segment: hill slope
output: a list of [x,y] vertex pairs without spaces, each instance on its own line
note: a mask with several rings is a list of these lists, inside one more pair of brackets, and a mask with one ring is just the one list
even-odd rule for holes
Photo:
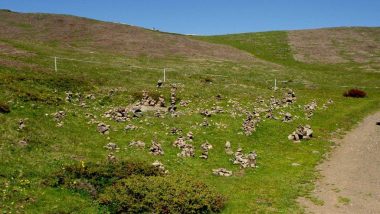
[[28,14],[18,13],[0,10],[0,39],[24,40],[44,43],[74,49],[72,50],[104,51],[132,56],[175,57],[204,58],[239,61],[244,60],[252,60],[252,57],[248,54],[224,45],[215,45],[191,39],[184,36],[158,32],[132,26],[113,23],[104,22],[71,16],[61,15],[37,14]]

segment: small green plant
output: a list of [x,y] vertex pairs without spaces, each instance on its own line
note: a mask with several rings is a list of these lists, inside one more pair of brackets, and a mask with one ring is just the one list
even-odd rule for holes
[[339,196],[338,198],[338,202],[344,205],[348,205],[349,204],[351,200],[350,199],[345,197]]

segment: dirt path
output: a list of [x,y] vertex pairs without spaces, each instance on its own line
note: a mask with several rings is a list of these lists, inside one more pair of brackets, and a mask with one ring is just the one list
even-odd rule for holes
[[319,213],[328,214],[349,213],[362,214],[360,213],[376,214],[380,213],[380,126],[375,124],[380,121],[380,111],[370,116],[369,116],[353,130],[348,133],[342,140],[338,140],[338,147],[333,151],[328,160],[321,164],[318,168],[321,172],[322,178],[316,183],[316,189],[312,194],[325,203],[322,205],[318,205],[306,199],[300,199],[300,204],[305,206],[306,213]]

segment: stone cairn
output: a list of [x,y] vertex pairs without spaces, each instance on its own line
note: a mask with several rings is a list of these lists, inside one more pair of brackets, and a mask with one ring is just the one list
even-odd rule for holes
[[140,102],[141,105],[148,106],[154,106],[156,105],[156,101],[151,97],[149,95],[147,91],[143,91],[143,96]]
[[192,141],[194,138],[193,134],[190,130],[187,134],[187,139],[188,141]]
[[129,124],[125,126],[124,130],[127,131],[132,131],[137,129],[137,127],[136,126],[132,124]]
[[168,174],[169,173],[168,170],[166,170],[164,166],[160,161],[157,160],[151,164],[156,168],[156,170],[157,168],[159,172],[164,174]]
[[282,121],[283,122],[291,122],[293,119],[292,113],[291,115],[288,111],[287,113],[285,113],[283,118]]
[[291,134],[288,137],[289,140],[293,140],[295,142],[300,142],[300,140],[305,139],[310,139],[312,137],[313,131],[310,126],[311,125],[304,125],[306,126],[299,125],[297,129]]
[[206,141],[206,142],[201,145],[201,148],[202,152],[201,156],[198,157],[205,159],[208,159],[208,151],[214,147]]
[[166,105],[165,104],[165,100],[163,96],[164,95],[160,95],[156,104],[156,107],[165,107]]
[[19,128],[17,129],[22,130],[26,127],[25,120],[26,119],[20,119],[18,123],[19,127]]
[[306,119],[310,120],[314,113],[314,112],[317,108],[317,104],[316,101],[312,101],[311,103],[304,105],[304,108]]
[[230,141],[226,141],[225,146],[225,150],[226,154],[231,155],[233,154],[233,152],[231,148],[231,144]]
[[245,168],[249,167],[254,168],[256,167],[256,159],[257,155],[255,151],[253,151],[246,155],[242,153],[242,149],[240,148],[238,148],[234,155],[233,164],[237,164],[240,165],[241,168]]
[[181,136],[177,138],[178,139],[173,142],[173,146],[181,149],[185,147],[186,143],[185,139]]
[[174,135],[177,135],[182,133],[182,129],[174,127],[172,129],[171,127],[170,133]]
[[224,168],[217,168],[219,169],[214,169],[212,170],[214,175],[220,176],[224,176],[227,177],[232,176],[232,171],[230,171]]
[[288,104],[291,104],[295,102],[296,100],[296,96],[293,90],[289,89],[287,93],[286,92],[282,101],[285,106]]
[[181,152],[176,155],[179,157],[194,157],[195,153],[195,149],[193,145],[191,144],[185,144],[185,146],[183,147]]
[[110,110],[104,113],[104,116],[107,118],[109,118],[117,122],[122,122],[129,121],[130,119],[128,114],[129,112],[127,108],[118,107]]
[[177,114],[175,112],[177,108],[176,103],[176,99],[177,101],[176,95],[177,87],[174,85],[172,85],[171,90],[170,105],[168,109],[169,113],[171,113],[172,116],[177,116]]
[[163,85],[163,81],[161,79],[157,81],[157,85],[156,86],[157,88],[161,88]]
[[135,107],[132,107],[131,111],[133,115],[133,117],[138,118],[142,117],[143,115],[142,110],[140,109],[142,109],[140,104],[137,105],[133,106]]
[[106,149],[114,151],[119,149],[118,146],[114,143],[109,143],[103,147],[106,148]]
[[161,144],[157,143],[155,139],[154,141],[153,139],[152,144],[150,148],[150,153],[153,155],[164,155],[164,152],[161,146]]
[[73,93],[71,91],[67,91],[66,93],[65,91],[66,96],[65,101],[68,102],[72,102],[73,100]]
[[201,126],[206,127],[210,126],[209,122],[208,122],[207,118],[204,118],[203,123],[202,121]]
[[243,125],[244,134],[247,136],[251,135],[252,133],[256,131],[256,127],[260,120],[260,116],[259,118],[258,113],[253,114],[249,113],[247,113],[247,118],[248,119],[244,120]]
[[97,131],[102,134],[106,134],[105,135],[109,134],[110,126],[111,125],[107,125],[104,123],[99,123],[97,126]]
[[143,148],[145,147],[145,143],[141,141],[133,141],[129,143],[129,145],[130,147]]
[[53,118],[55,122],[56,120],[57,124],[56,126],[58,127],[62,127],[63,125],[63,119],[65,118],[66,114],[64,111],[59,111],[55,113],[53,113]]
[[199,113],[203,116],[206,117],[211,117],[212,113],[206,109],[207,110],[203,110]]

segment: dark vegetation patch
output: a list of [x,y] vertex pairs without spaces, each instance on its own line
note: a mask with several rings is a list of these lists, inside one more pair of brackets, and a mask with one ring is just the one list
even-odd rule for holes
[[9,105],[2,102],[0,102],[0,113],[10,113],[11,110],[10,109]]
[[112,213],[202,213],[219,212],[224,206],[225,198],[208,187],[203,183],[185,176],[178,177],[174,175],[165,176],[153,166],[142,162],[132,162],[122,161],[114,163],[79,163],[64,167],[64,170],[53,175],[47,182],[50,186],[58,187],[62,186],[70,189],[90,195],[100,204],[106,207]]
[[367,96],[367,93],[365,91],[358,89],[351,89],[349,90],[345,92],[344,92],[343,96],[348,97],[359,98],[363,98]]

